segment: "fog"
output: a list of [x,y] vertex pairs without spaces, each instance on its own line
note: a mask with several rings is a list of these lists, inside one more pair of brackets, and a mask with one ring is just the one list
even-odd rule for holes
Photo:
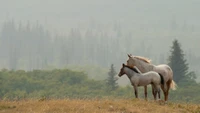
[[138,27],[142,25],[150,26],[154,28],[157,27],[163,27],[168,26],[171,21],[174,20],[178,21],[178,23],[182,24],[185,22],[191,25],[199,25],[200,14],[199,16],[200,9],[199,7],[200,1],[196,0],[170,0],[166,1],[154,0],[149,1],[145,0],[128,0],[124,1],[120,0],[83,0],[85,1],[77,0],[33,0],[20,0],[16,1],[6,0],[2,0],[0,5],[1,9],[0,11],[1,15],[0,21],[3,22],[7,19],[13,19],[24,22],[30,21],[34,22],[37,20],[44,25],[53,29],[64,31],[64,29],[71,27],[76,27],[81,24],[88,25],[89,20],[95,20],[102,24],[106,24],[111,23],[115,21],[119,21],[125,24],[125,23],[130,25],[131,22],[131,27]]
[[[167,57],[169,56],[170,48],[174,39],[178,39],[185,54],[185,57],[190,66],[190,70],[195,71],[199,77],[200,59],[200,43],[200,20],[200,0],[166,0],[168,1],[154,0],[149,1],[147,0],[14,0],[1,0],[0,9],[0,31],[1,45],[0,68],[19,69],[31,70],[34,69],[45,69],[49,67],[61,68],[71,64],[76,65],[83,65],[87,64],[99,66],[103,68],[108,68],[111,64],[115,65],[117,71],[121,64],[127,60],[127,53],[146,57],[152,59],[153,63],[158,64],[163,63],[167,63]],[[29,25],[31,30],[27,30]],[[19,30],[21,26],[23,30]],[[30,37],[28,39],[24,37]]]

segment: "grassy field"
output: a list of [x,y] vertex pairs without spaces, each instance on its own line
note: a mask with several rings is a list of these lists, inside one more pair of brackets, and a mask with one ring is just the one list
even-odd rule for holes
[[178,103],[174,103],[168,102],[167,104],[163,104],[163,102],[146,101],[142,100],[134,99],[130,100],[124,99],[89,99],[91,100],[85,99],[65,99],[61,100],[30,100],[10,101],[3,101],[5,100],[0,101],[0,113],[200,113],[200,105],[194,104]]

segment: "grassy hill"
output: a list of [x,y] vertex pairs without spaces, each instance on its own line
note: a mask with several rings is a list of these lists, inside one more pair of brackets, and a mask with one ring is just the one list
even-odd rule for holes
[[130,100],[124,99],[73,99],[53,100],[48,100],[42,99],[40,100],[30,100],[10,101],[0,101],[0,113],[26,113],[30,112],[35,113],[111,113],[109,112],[116,113],[199,113],[200,111],[200,105],[195,104],[181,103],[176,103],[168,102],[167,104],[163,104],[162,100],[158,102],[151,101],[153,100],[147,101],[135,99]]

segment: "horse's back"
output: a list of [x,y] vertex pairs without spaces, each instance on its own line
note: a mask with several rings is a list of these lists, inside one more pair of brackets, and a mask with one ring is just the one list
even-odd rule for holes
[[162,68],[166,69],[171,70],[170,66],[166,64],[162,64],[154,66],[157,68]]
[[158,73],[154,71],[149,71],[145,73],[142,74],[145,76],[154,75],[158,75]]
[[155,71],[159,73],[163,76],[164,80],[167,81],[170,79],[171,81],[173,78],[173,74],[172,70],[169,65],[165,64],[162,64],[155,66],[154,72]]
[[150,72],[147,72],[142,75],[147,76],[148,76],[149,80],[150,78],[152,82],[155,82],[160,81],[160,76],[157,72],[153,71],[148,71]]

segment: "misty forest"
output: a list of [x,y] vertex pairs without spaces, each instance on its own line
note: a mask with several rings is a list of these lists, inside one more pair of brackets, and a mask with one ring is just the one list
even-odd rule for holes
[[[64,1],[60,0],[47,2],[47,0],[42,1],[38,0],[28,2],[23,0],[22,4],[17,2],[13,5],[7,1],[0,5],[2,7],[0,21],[0,99],[15,100],[29,98],[101,98],[109,97],[112,98],[134,98],[133,90],[129,81],[126,77],[117,77],[123,62],[125,64],[128,58],[127,54],[131,54],[137,56],[142,56],[151,59],[151,63],[156,65],[161,64],[168,64],[172,69],[174,73],[174,80],[178,86],[175,91],[170,90],[169,95],[169,101],[178,101],[200,103],[200,58],[199,45],[200,39],[199,6],[200,2],[194,0],[188,1],[187,0],[163,1],[155,0],[151,2],[145,1],[116,1],[112,0],[108,1],[93,1],[89,0],[77,2],[68,0]],[[143,99],[143,89],[141,87],[139,96]],[[151,94],[151,88],[148,88],[148,92],[149,98],[153,98]]]

